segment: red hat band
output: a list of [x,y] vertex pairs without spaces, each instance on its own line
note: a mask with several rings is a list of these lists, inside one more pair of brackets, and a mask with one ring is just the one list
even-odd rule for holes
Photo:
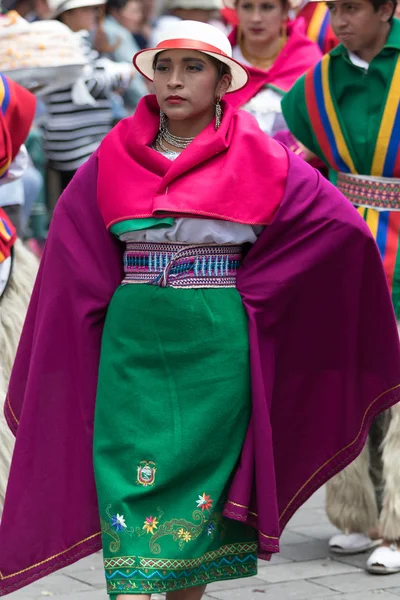
[[209,44],[191,39],[186,39],[182,38],[180,39],[173,39],[165,40],[161,42],[157,45],[157,49],[180,49],[178,48],[187,49],[191,49],[199,51],[210,52],[214,54],[218,54],[225,57],[230,58],[228,55],[219,48]]

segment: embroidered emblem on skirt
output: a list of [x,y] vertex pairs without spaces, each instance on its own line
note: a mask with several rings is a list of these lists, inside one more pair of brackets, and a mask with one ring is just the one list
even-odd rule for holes
[[145,487],[154,485],[155,481],[156,468],[156,464],[152,461],[141,461],[137,468],[137,483]]

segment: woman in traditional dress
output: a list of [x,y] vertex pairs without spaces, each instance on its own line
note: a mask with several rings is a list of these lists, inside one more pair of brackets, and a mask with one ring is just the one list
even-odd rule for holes
[[300,76],[319,61],[322,55],[317,45],[305,36],[303,24],[299,22],[288,22],[288,13],[290,6],[288,0],[225,0],[226,7],[236,9],[239,25],[232,32],[229,38],[233,48],[233,57],[248,68],[250,78],[247,86],[229,95],[229,101],[236,107],[246,110],[255,116],[262,130],[271,135],[288,130],[281,109],[281,100]]
[[17,438],[0,533],[0,593],[4,595],[103,546],[108,595],[114,600],[135,596],[147,600],[154,592],[166,592],[169,599],[200,600],[207,583],[255,575],[258,556],[266,559],[279,550],[279,536],[292,514],[314,491],[362,450],[372,418],[399,399],[399,338],[378,250],[365,223],[338,191],[315,170],[261,131],[254,118],[221,99],[246,85],[247,71],[231,57],[231,46],[222,32],[207,24],[187,21],[176,24],[156,48],[141,51],[135,58],[136,68],[155,85],[156,95],[143,98],[134,116],[119,123],[73,180],[56,208],[12,377],[6,407],[6,417]]

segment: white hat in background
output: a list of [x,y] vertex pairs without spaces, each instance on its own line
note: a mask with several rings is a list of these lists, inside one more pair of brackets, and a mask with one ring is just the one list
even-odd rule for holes
[[154,76],[153,63],[155,57],[159,52],[167,50],[178,49],[195,50],[204,53],[213,57],[224,63],[230,67],[232,75],[232,80],[231,85],[227,93],[233,92],[244,87],[247,83],[248,79],[248,72],[242,65],[232,58],[232,48],[228,39],[222,31],[211,25],[206,23],[186,20],[182,20],[170,27],[155,48],[144,49],[135,55],[133,61],[136,68],[143,76],[152,81]]
[[58,17],[62,13],[72,9],[91,6],[98,6],[106,4],[106,0],[48,0],[48,5],[51,12],[54,18]]
[[178,9],[195,10],[193,9],[211,11],[215,10],[219,10],[223,8],[223,4],[222,0],[165,0],[163,8],[166,12],[171,10]]

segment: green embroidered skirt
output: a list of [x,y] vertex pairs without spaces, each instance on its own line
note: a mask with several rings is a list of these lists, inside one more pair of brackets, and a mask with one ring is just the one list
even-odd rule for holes
[[256,531],[244,524],[222,517],[222,511],[233,472],[240,456],[251,408],[247,318],[238,293],[234,288],[202,289],[183,289],[165,288],[144,284],[130,284],[118,287],[109,307],[103,336],[95,419],[94,446],[94,464],[101,520],[105,571],[108,595],[166,592],[222,580],[251,576],[256,573],[257,555]]

